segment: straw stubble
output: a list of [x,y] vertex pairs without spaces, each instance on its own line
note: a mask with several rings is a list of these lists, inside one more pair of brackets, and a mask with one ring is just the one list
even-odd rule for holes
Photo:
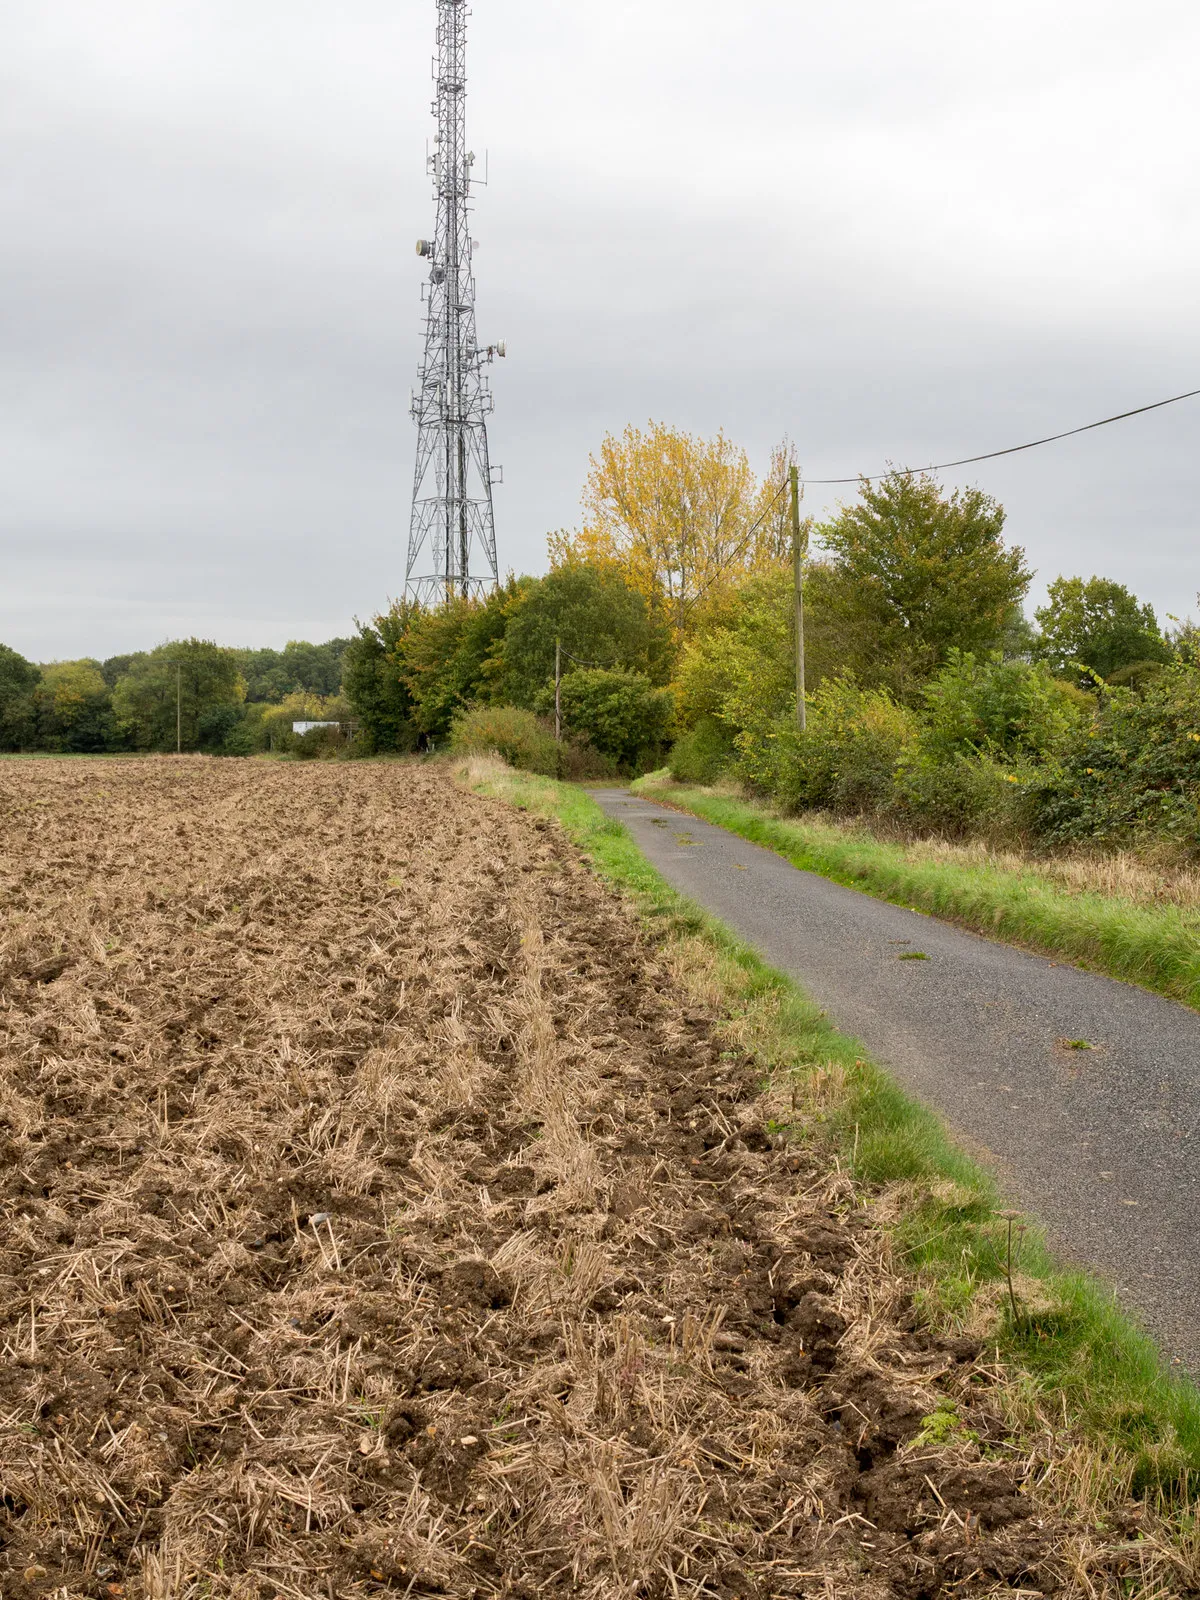
[[[752,1060],[722,1049],[710,1016],[687,1002],[625,908],[591,876],[555,828],[455,789],[438,771],[417,766],[148,760],[8,766],[0,775],[5,834],[0,991],[4,1139],[2,1593],[13,1600],[119,1593],[145,1600],[298,1595],[619,1596],[982,1595],[1040,1586],[1100,1594],[1106,1581],[1098,1544],[1047,1514],[1008,1439],[973,1344],[922,1333],[858,1196],[774,1133]],[[961,1419],[934,1444],[922,1431],[930,1414]]]

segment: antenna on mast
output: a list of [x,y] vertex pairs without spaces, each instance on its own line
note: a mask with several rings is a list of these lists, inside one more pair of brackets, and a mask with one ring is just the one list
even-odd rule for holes
[[417,254],[430,264],[426,289],[425,350],[412,405],[418,436],[405,591],[414,599],[427,604],[484,593],[498,583],[493,500],[494,471],[489,459],[486,420],[494,405],[482,364],[507,354],[503,342],[480,348],[477,341],[469,202],[475,154],[466,147],[466,0],[438,0],[435,119],[438,129],[427,165],[434,182],[438,216],[434,239],[417,241]]

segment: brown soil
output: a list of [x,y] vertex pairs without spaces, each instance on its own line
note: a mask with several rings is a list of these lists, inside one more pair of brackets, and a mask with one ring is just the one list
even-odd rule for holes
[[0,1244],[1,1591],[7,1600],[86,1596],[554,1596],[873,1597],[1103,1592],[1072,1586],[1069,1530],[1045,1513],[998,1418],[990,1376],[973,1346],[924,1334],[853,1189],[775,1137],[752,1063],[723,1054],[711,1018],[686,1007],[627,911],[589,874],[556,828],[459,791],[428,767],[161,760],[0,766],[0,1129],[4,1231]]

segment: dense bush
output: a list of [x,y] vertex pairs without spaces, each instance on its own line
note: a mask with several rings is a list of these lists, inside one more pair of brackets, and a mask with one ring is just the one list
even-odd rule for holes
[[349,754],[350,739],[347,729],[337,725],[311,727],[305,733],[292,735],[292,752],[298,760],[332,760]]
[[1092,718],[1077,731],[1056,767],[1043,780],[1036,817],[1038,831],[1054,842],[1093,840],[1112,845],[1162,835],[1195,850],[1200,847],[1200,672],[1190,661],[1168,667],[1147,682],[1141,693],[1122,688],[1106,690]]
[[1038,784],[1038,768],[997,759],[994,755],[957,750],[937,759],[926,749],[918,749],[915,755],[897,768],[890,810],[894,816],[916,828],[951,837],[983,837],[996,844],[1018,842],[1029,830],[1034,804],[1031,796]]
[[593,669],[573,671],[562,680],[561,697],[564,724],[573,734],[586,737],[598,751],[631,770],[659,763],[667,747],[674,718],[674,697],[669,689],[656,688],[644,674],[620,670]]
[[558,770],[559,750],[553,735],[542,721],[531,712],[520,708],[503,706],[499,707],[477,707],[460,713],[451,727],[451,748],[458,754],[497,754],[510,765],[528,771],[554,777]]
[[1044,666],[1006,659],[997,653],[980,659],[967,652],[955,652],[926,689],[922,711],[900,703],[887,690],[864,687],[848,679],[827,679],[808,700],[807,730],[801,734],[791,714],[739,734],[736,771],[788,813],[820,807],[844,814],[867,814],[954,836],[981,835],[1009,842],[1031,830],[1048,770],[1090,712],[1091,700],[1071,686],[1055,681]]
[[1045,760],[1054,756],[1091,706],[1089,698],[1068,684],[1055,680],[1046,665],[1006,659],[998,652],[983,657],[953,649],[947,663],[926,688],[922,743],[929,758],[936,762],[973,754]]
[[668,763],[672,777],[678,782],[706,785],[716,782],[733,763],[735,751],[727,730],[713,716],[702,716],[695,725],[677,740],[671,750]]
[[619,775],[619,765],[613,758],[598,751],[585,736],[574,735],[564,738],[558,748],[559,754],[558,777],[566,781],[582,783],[613,779]]
[[[246,737],[253,739],[253,748],[280,755],[315,756],[326,742],[337,748],[334,753],[344,753],[357,722],[347,701],[340,696],[324,697],[302,691],[287,695],[279,706],[249,708],[250,713],[244,725]],[[298,735],[292,730],[295,722],[336,722],[338,727],[328,730],[311,729],[308,734]],[[223,753],[242,753],[228,748]]]
[[897,762],[888,810],[913,826],[952,836],[984,836],[997,843],[1014,841],[1029,832],[1036,816],[1035,796],[1049,766],[1091,709],[1090,699],[1072,686],[1055,680],[1045,665],[1003,658],[999,653],[981,657],[953,650],[947,663],[926,688],[918,736]]
[[[1034,838],[1053,843],[1097,842],[1114,845],[1166,838],[1200,852],[1200,661],[1178,660],[1134,688],[1105,688],[1098,699],[1052,677],[1046,665],[956,652],[925,689],[923,710],[904,707],[884,691],[864,688],[848,680],[827,680],[809,700],[807,732],[801,734],[790,714],[738,734],[734,771],[788,812],[820,807],[845,814],[868,814],[954,837],[982,837],[998,843]],[[718,766],[705,767],[699,723],[672,761],[673,774],[684,781],[709,782]]]
[[802,734],[791,716],[781,718],[763,735],[743,735],[741,769],[758,786],[767,788],[784,811],[821,807],[852,813],[887,810],[893,801],[896,767],[917,742],[918,724],[915,715],[883,690],[861,688],[846,679],[828,679],[808,701],[807,730]]

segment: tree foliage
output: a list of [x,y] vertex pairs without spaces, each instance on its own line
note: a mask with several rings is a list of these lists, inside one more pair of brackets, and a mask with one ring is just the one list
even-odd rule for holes
[[39,668],[10,647],[0,644],[0,748],[21,750],[34,739],[36,727],[35,689],[41,677]]
[[1054,842],[1092,841],[1112,845],[1165,837],[1200,853],[1200,667],[1191,659],[1169,664],[1139,692],[1123,688],[1106,691],[1096,705],[1093,715],[1083,720],[1060,763],[1040,787],[1039,829]]
[[592,460],[583,496],[583,529],[576,534],[552,536],[551,553],[556,563],[575,558],[613,566],[652,604],[664,604],[671,626],[680,634],[689,630],[697,604],[741,575],[778,559],[788,542],[786,497],[783,490],[791,453],[786,445],[775,452],[766,482],[758,482],[746,454],[721,433],[707,441],[651,421],[646,431],[630,426],[619,439],[609,434]]
[[862,482],[859,500],[816,530],[833,563],[824,586],[823,604],[831,624],[839,629],[845,642],[844,665],[864,683],[878,683],[909,696],[947,659],[951,648],[983,654],[998,647],[1032,576],[1024,564],[1024,551],[1003,543],[1004,509],[976,488],[945,493],[931,476],[895,471],[878,483]]
[[78,753],[98,752],[113,747],[114,728],[109,689],[98,661],[84,660],[51,663],[42,667],[40,680],[33,692],[36,715],[38,745],[44,749]]
[[[794,579],[791,561],[759,569],[726,593],[706,617],[706,626],[685,640],[680,650],[676,676],[681,721],[688,726],[707,715],[719,719],[732,737],[751,727],[766,725],[781,713],[794,713],[796,686],[796,640]],[[806,685],[810,696],[829,678],[844,676],[850,663],[869,658],[869,638],[847,627],[836,606],[840,578],[828,562],[810,562],[805,581]]]
[[938,760],[956,753],[971,754],[988,753],[1012,758],[1051,759],[1064,744],[1089,709],[1087,697],[1052,676],[1045,664],[1004,658],[1000,651],[984,657],[952,648],[947,663],[923,691],[926,712],[923,744]]
[[418,735],[412,723],[413,697],[403,669],[403,646],[415,609],[401,601],[369,623],[359,623],[357,635],[348,644],[343,660],[343,690],[362,726],[362,745],[369,751],[412,751]]
[[671,690],[655,687],[645,675],[623,670],[588,669],[574,671],[562,683],[562,709],[566,727],[573,733],[584,735],[595,748],[631,770],[656,761],[664,751],[672,729],[674,702]]
[[192,639],[166,643],[134,659],[129,671],[118,679],[112,695],[113,711],[118,725],[136,749],[171,751],[176,745],[177,694],[182,749],[191,751],[213,743],[211,714],[221,708],[241,706],[245,699],[245,683],[241,674],[237,651],[220,647],[211,641]]
[[105,660],[101,665],[101,674],[105,683],[109,690],[114,688],[119,678],[130,672],[135,662],[142,659],[146,652],[136,652],[116,655]]
[[1088,578],[1060,576],[1049,585],[1047,604],[1034,613],[1042,633],[1035,646],[1037,654],[1059,675],[1083,672],[1107,680],[1141,662],[1166,663],[1171,653],[1161,634],[1152,605],[1140,603],[1127,587],[1114,581],[1095,576]]
[[686,641],[681,651],[676,680],[681,721],[691,726],[707,716],[725,725],[731,739],[750,727],[770,723],[795,701],[795,663],[794,588],[791,568],[777,565],[749,578],[727,599],[718,624]]
[[617,567],[572,559],[552,570],[545,578],[530,582],[510,610],[499,660],[498,691],[515,704],[532,708],[555,672],[556,641],[561,641],[563,670],[568,673],[581,668],[619,668],[641,673],[657,685],[666,681],[672,662],[671,640],[661,606],[651,603]]
[[343,657],[350,640],[336,637],[320,645],[304,641],[289,641],[281,652],[273,649],[245,650],[238,652],[241,668],[247,684],[247,701],[252,702],[281,703],[286,696],[299,693],[328,697],[338,694],[342,685]]
[[452,599],[437,607],[413,613],[402,646],[395,655],[397,667],[405,675],[412,703],[411,720],[418,735],[440,739],[448,736],[455,714],[474,702],[492,702],[502,667],[500,656],[510,615],[519,606],[530,580],[512,580],[483,599]]

